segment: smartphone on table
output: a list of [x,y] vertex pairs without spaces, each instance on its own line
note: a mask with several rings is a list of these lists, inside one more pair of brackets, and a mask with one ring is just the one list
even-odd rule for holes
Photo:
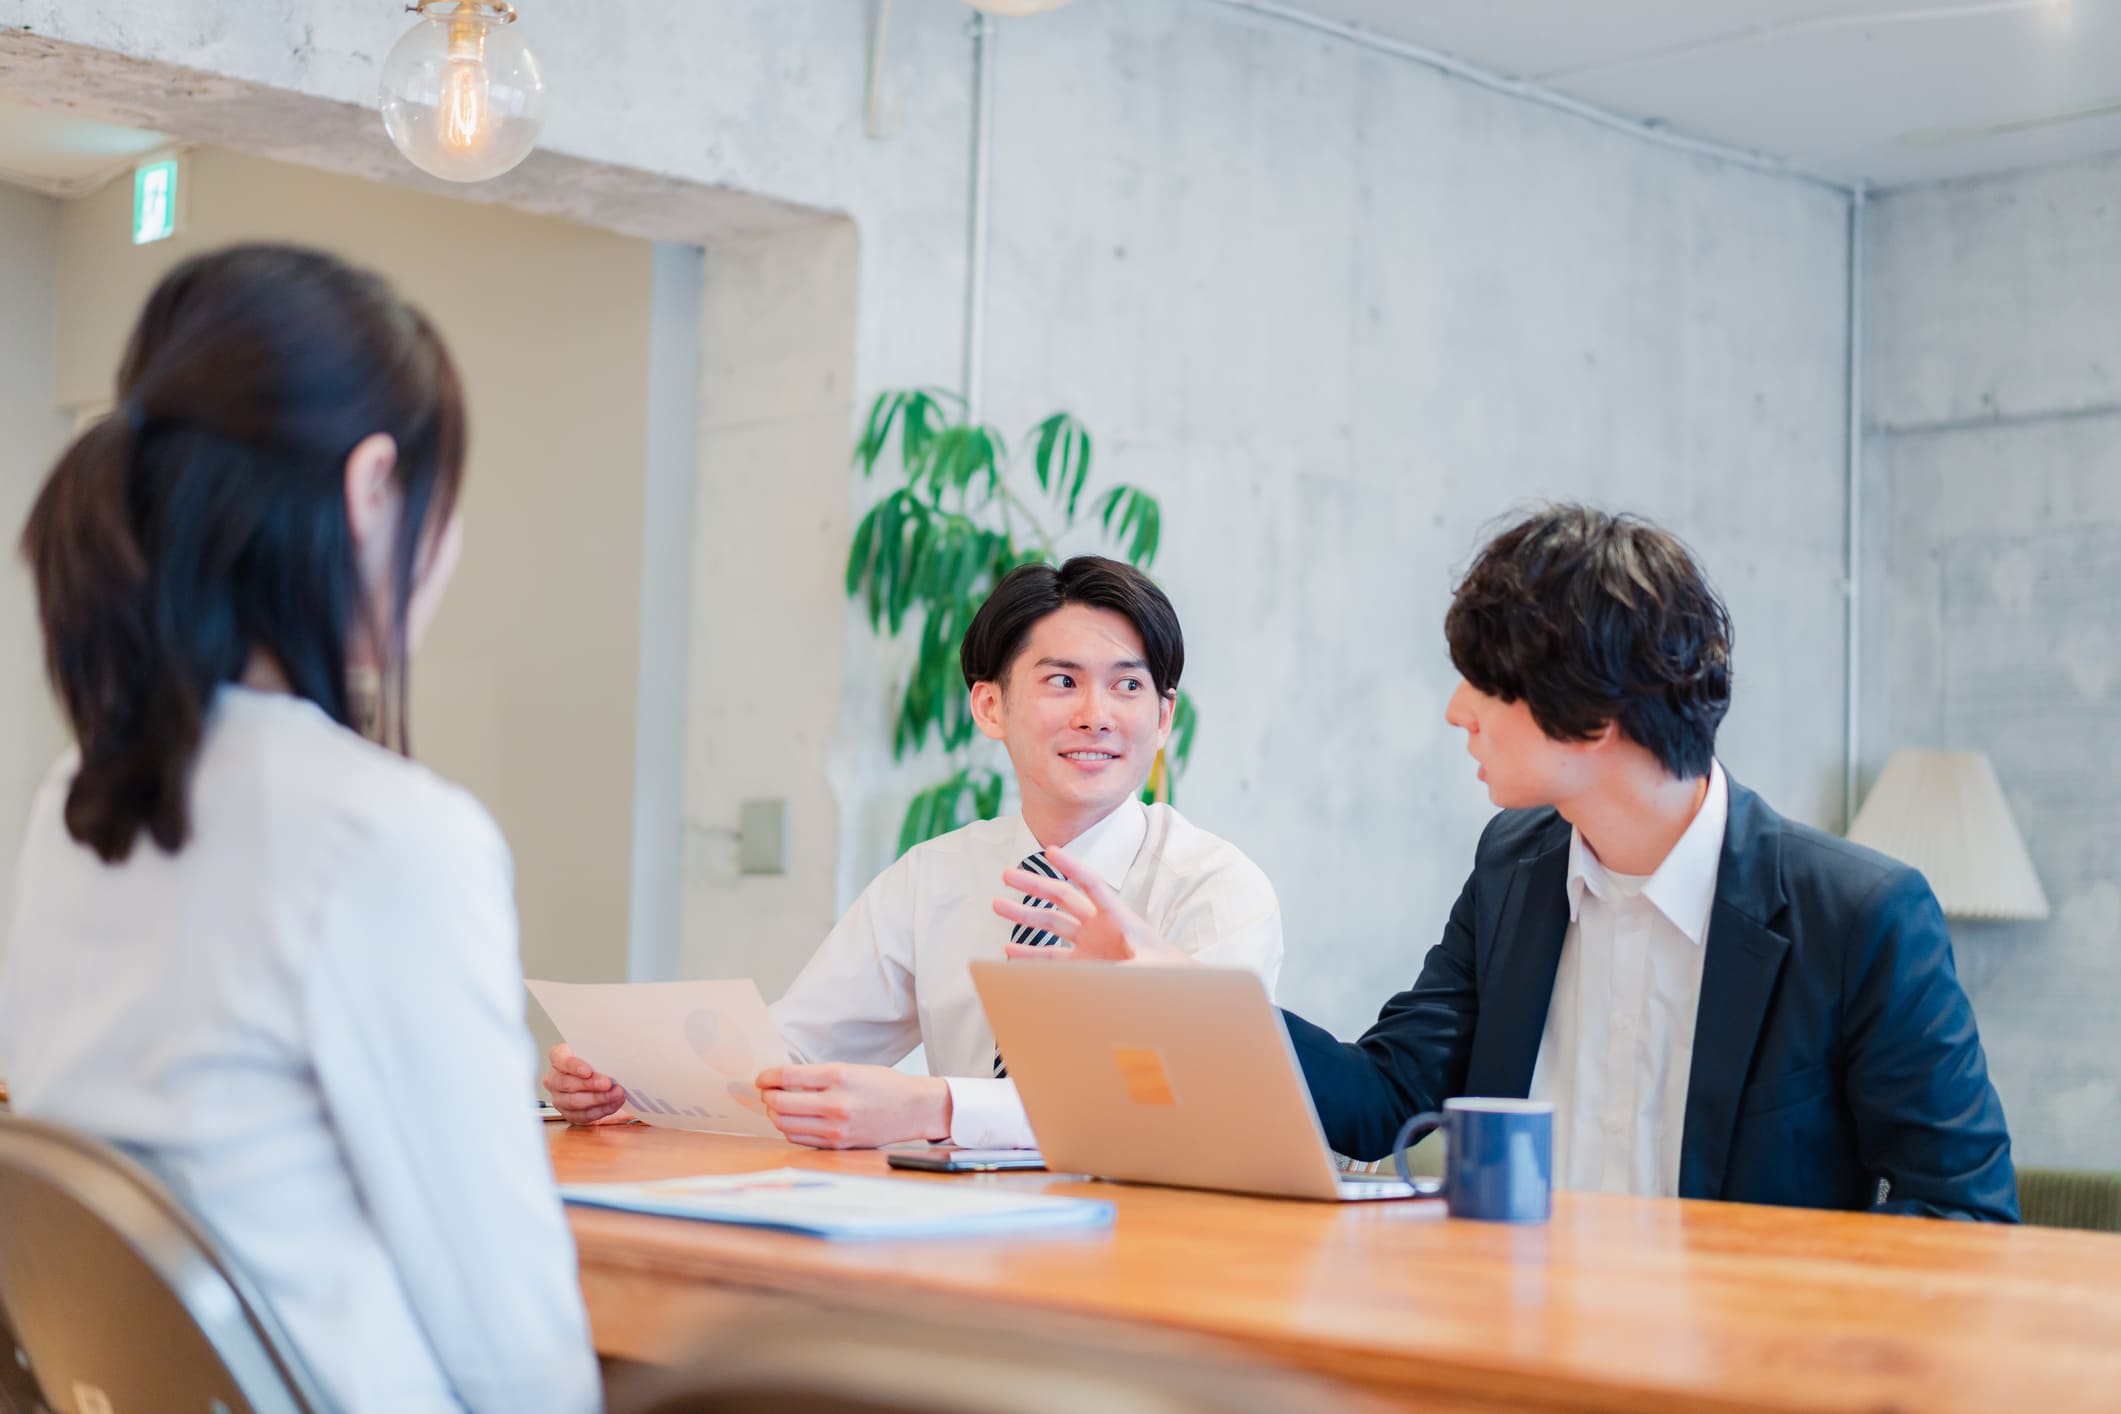
[[930,1146],[922,1148],[890,1149],[886,1151],[887,1163],[892,1168],[946,1173],[987,1172],[1007,1170],[1037,1170],[1046,1167],[1038,1150],[1018,1149],[985,1149],[948,1146]]

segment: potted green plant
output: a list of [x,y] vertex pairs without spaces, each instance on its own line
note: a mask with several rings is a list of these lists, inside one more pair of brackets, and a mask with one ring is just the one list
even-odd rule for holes
[[[1006,776],[982,753],[958,663],[959,644],[975,612],[1001,578],[1022,564],[1055,561],[1057,538],[1093,517],[1111,552],[1146,571],[1158,555],[1162,515],[1158,501],[1138,487],[1120,483],[1091,496],[1092,438],[1072,414],[1056,412],[1031,428],[1019,446],[1030,448],[1027,469],[994,427],[969,421],[962,398],[941,389],[887,390],[874,400],[852,461],[865,480],[888,464],[898,481],[862,518],[854,534],[844,581],[849,598],[865,602],[872,631],[887,639],[917,633],[914,663],[899,694],[893,730],[894,759],[923,749],[932,735],[950,759],[948,775],[914,795],[902,822],[898,851],[1000,810]],[[1147,800],[1170,800],[1175,779],[1189,759],[1197,723],[1190,699],[1180,696],[1168,752],[1160,753],[1143,792]]]

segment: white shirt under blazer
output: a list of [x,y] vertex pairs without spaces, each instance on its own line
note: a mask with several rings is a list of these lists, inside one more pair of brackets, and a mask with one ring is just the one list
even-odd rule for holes
[[1566,884],[1570,913],[1529,1095],[1554,1102],[1553,1179],[1556,1188],[1647,1196],[1676,1197],[1706,940],[1729,811],[1729,786],[1720,763],[1714,763],[1703,801],[1685,832],[1651,876],[1625,876],[1606,870],[1579,833],[1572,831]]
[[309,702],[230,687],[218,694],[191,781],[192,839],[173,856],[142,835],[126,861],[111,867],[68,836],[61,817],[73,759],[52,770],[36,797],[18,869],[12,931],[0,978],[0,1064],[17,1111],[71,1125],[126,1147],[161,1175],[254,1278],[334,1406],[351,1412],[594,1410],[601,1396],[569,1235],[531,1098],[534,1052],[526,1026],[509,851],[489,816],[470,795],[334,723]]
[[[1001,875],[1041,848],[1020,815],[971,824],[916,846],[879,875],[842,918],[772,1012],[796,1060],[894,1064],[922,1045],[930,1073],[947,1078],[953,1099],[952,1142],[969,1147],[1031,1147],[1034,1141],[1012,1081],[993,1078],[994,1037],[970,978],[970,961],[1004,958],[1012,925],[991,908],[1008,891]],[[1062,849],[1099,875],[1164,938],[1207,963],[1250,968],[1273,994],[1284,951],[1278,902],[1266,875],[1233,845],[1193,825],[1173,808],[1130,799]]]

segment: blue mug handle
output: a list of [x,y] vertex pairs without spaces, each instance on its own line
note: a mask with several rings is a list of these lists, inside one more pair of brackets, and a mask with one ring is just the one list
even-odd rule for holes
[[1443,1193],[1445,1182],[1417,1180],[1412,1174],[1407,1159],[1407,1152],[1410,1146],[1432,1130],[1442,1127],[1446,1123],[1447,1115],[1441,1111],[1421,1113],[1406,1121],[1399,1131],[1394,1146],[1394,1161],[1400,1179],[1421,1194],[1427,1196]]

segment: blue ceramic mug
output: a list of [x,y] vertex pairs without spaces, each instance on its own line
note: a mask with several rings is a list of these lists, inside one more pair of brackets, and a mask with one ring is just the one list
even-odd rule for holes
[[1401,1179],[1415,1186],[1407,1161],[1406,1149],[1431,1130],[1441,1126],[1446,1134],[1443,1192],[1451,1216],[1503,1222],[1543,1222],[1549,1218],[1552,1181],[1552,1103],[1547,1101],[1499,1098],[1462,1097],[1446,1100],[1442,1111],[1416,1115],[1401,1128],[1395,1146],[1395,1160]]

